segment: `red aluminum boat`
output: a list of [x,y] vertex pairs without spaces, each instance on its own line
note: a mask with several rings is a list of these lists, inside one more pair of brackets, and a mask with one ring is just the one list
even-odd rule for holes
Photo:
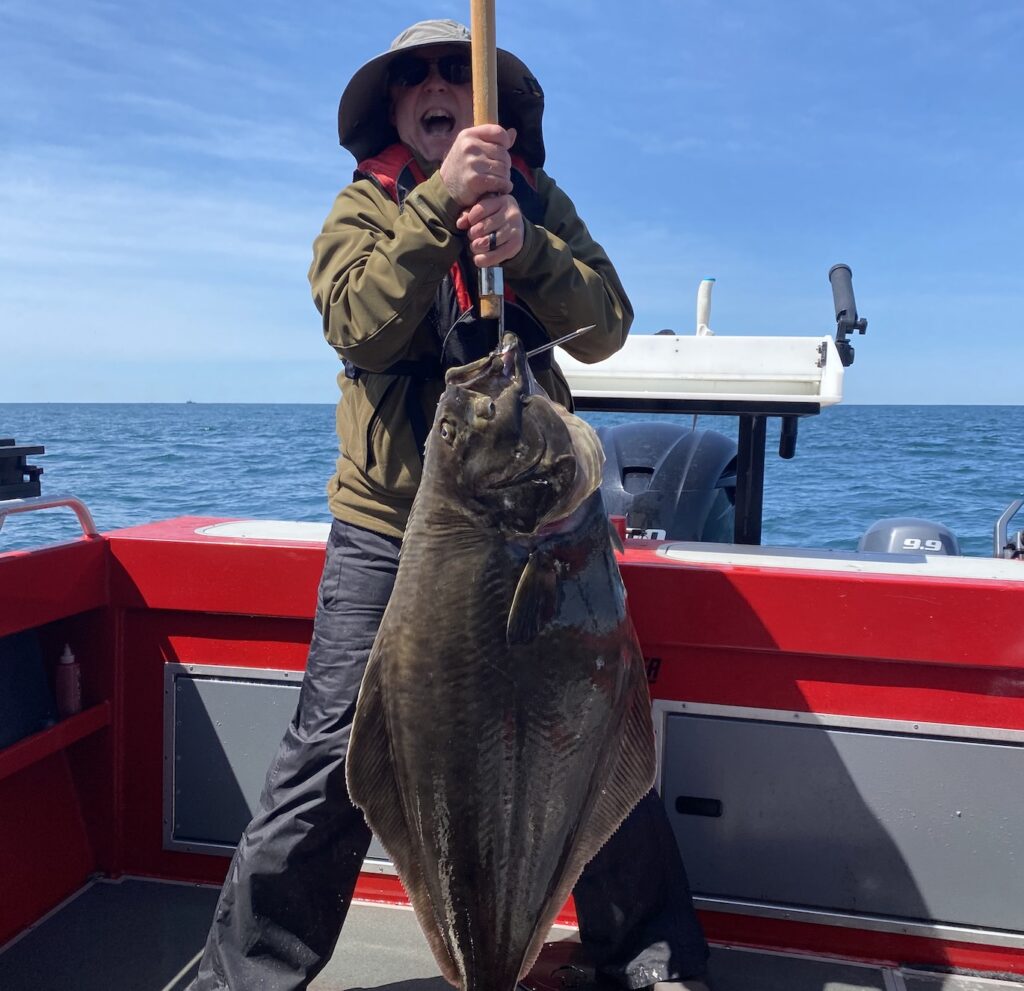
[[[634,399],[632,408],[727,409],[741,421],[735,463],[735,540],[651,539],[652,526],[635,527],[619,560],[648,667],[659,753],[659,789],[684,855],[712,951],[712,974],[720,991],[1024,987],[1024,569],[1001,523],[1006,556],[974,559],[946,552],[939,532],[887,529],[902,541],[896,553],[759,547],[760,496],[757,466],[767,416],[796,417],[820,410],[824,371],[813,394],[780,396],[753,382],[760,399],[699,395]],[[0,554],[0,695],[10,698],[0,739],[0,988],[165,991],[184,987],[194,971],[231,850],[255,805],[265,770],[296,703],[324,551],[325,525],[183,517],[96,535],[81,504],[55,499],[79,511],[87,534],[72,542]],[[312,988],[443,986],[384,851],[374,846],[361,874],[355,907],[331,963]],[[55,722],[48,692],[66,644],[81,667],[83,709]],[[572,903],[527,985],[548,991],[567,987],[559,967],[572,955]],[[610,408],[602,384],[575,380],[582,406]],[[0,515],[48,503],[41,497],[0,504]],[[838,364],[829,337],[804,349]]]

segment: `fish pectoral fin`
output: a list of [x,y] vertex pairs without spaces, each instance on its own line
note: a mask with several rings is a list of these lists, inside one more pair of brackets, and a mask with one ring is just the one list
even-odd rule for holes
[[454,986],[460,985],[459,971],[439,929],[401,800],[389,741],[381,681],[382,663],[375,647],[367,665],[357,702],[346,763],[346,777],[350,798],[363,812],[368,825],[381,842],[395,866],[442,975]]
[[558,585],[557,562],[548,555],[534,552],[529,558],[518,583],[509,613],[506,632],[506,641],[509,645],[528,643],[535,639],[544,625],[555,613],[558,602]]

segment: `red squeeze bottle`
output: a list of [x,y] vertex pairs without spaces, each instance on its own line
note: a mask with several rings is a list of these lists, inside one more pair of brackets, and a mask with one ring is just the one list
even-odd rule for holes
[[58,713],[61,717],[66,717],[82,711],[81,671],[80,666],[71,650],[70,646],[66,644],[57,666],[55,682],[56,705]]

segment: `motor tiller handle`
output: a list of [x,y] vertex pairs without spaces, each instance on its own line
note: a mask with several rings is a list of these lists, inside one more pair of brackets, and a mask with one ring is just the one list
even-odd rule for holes
[[[496,49],[495,0],[471,0],[471,53],[474,118],[474,124],[498,123],[498,95]],[[479,308],[481,318],[503,320],[503,274],[500,266],[481,269],[479,275]]]

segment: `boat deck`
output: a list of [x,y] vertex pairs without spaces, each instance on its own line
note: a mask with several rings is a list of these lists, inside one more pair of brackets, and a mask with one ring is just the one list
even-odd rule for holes
[[[128,878],[116,882],[101,880],[92,882],[0,951],[0,986],[6,991],[183,991],[195,973],[217,895],[213,887]],[[952,991],[991,991],[1024,988],[1018,981],[867,965],[832,959],[713,946],[710,971],[717,991]],[[344,989],[385,989],[389,991],[448,991],[449,985],[440,977],[411,910],[359,902],[353,907],[337,949],[326,970],[311,984],[311,991],[340,991]],[[574,931],[556,927],[552,939],[573,939]]]

